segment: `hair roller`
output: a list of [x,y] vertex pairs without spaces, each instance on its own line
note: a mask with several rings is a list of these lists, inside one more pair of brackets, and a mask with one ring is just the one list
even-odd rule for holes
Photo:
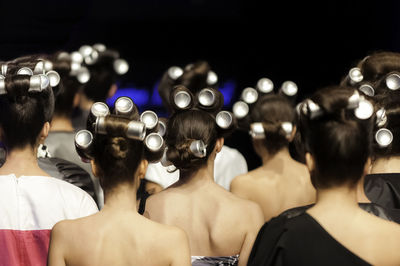
[[93,145],[92,147],[93,139],[93,134],[88,130],[79,130],[75,135],[74,141],[76,150],[82,161],[88,163],[92,158],[93,160]]
[[138,119],[137,117],[139,112],[137,107],[133,102],[131,98],[124,96],[118,98],[117,99],[114,104],[115,108],[114,109],[114,113],[118,115],[121,115],[127,118],[132,119]]
[[279,94],[280,94],[288,98],[292,103],[295,102],[298,91],[298,86],[292,81],[286,81],[284,82],[283,82],[279,90]]
[[5,77],[1,75],[0,76],[0,95],[8,94],[7,93],[5,86]]
[[273,92],[274,86],[273,82],[270,79],[266,78],[263,78],[259,79],[256,86],[258,91],[265,94]]
[[109,115],[105,116],[99,116],[96,120],[93,126],[95,133],[105,135],[107,134],[113,136],[121,136],[121,133],[115,133],[115,129],[109,126],[110,122],[117,122],[124,126],[124,132],[122,136],[131,139],[143,141],[146,135],[146,128],[145,124],[139,121],[134,120],[130,120],[126,118],[113,115]]
[[159,133],[149,133],[151,134],[147,135],[144,141],[145,147],[145,157],[149,162],[154,163],[160,161],[163,156],[165,147],[163,138],[162,137]]
[[127,61],[123,59],[119,58],[117,59],[115,59],[113,65],[115,72],[119,75],[123,75],[127,73],[129,69],[129,65]]
[[87,128],[92,131],[93,131],[93,125],[98,117],[103,117],[109,115],[110,113],[108,106],[105,103],[101,102],[95,102],[91,107],[87,120]]
[[144,111],[140,116],[140,121],[145,124],[147,132],[147,133],[151,133],[157,131],[158,129],[158,117],[156,113],[152,111],[148,110],[146,111]]
[[380,128],[375,134],[375,140],[378,144],[380,148],[384,148],[388,146],[392,143],[393,139],[393,135],[391,131],[390,130],[385,128]]
[[212,86],[216,84],[218,81],[218,77],[215,72],[214,72],[210,70],[209,72],[208,70],[206,82],[208,86]]
[[7,73],[8,67],[8,65],[6,64],[2,64],[1,67],[1,75],[5,77]]
[[189,109],[193,107],[194,103],[193,99],[194,99],[193,95],[190,90],[188,90],[185,86],[179,85],[177,86],[176,86],[171,94],[171,99],[170,101],[171,105],[175,111],[184,110],[185,110]]
[[248,105],[253,104],[258,100],[258,95],[259,97],[257,90],[251,87],[248,87],[244,89],[241,95],[242,100]]
[[158,129],[157,133],[158,133],[163,137],[165,136],[167,128],[167,118],[163,117],[159,117],[158,125]]
[[177,80],[181,75],[182,77],[183,72],[182,68],[181,68],[177,66],[173,66],[169,68],[167,72],[168,73],[168,77],[173,80]]
[[33,75],[33,71],[29,68],[27,67],[23,67],[21,68],[17,71],[17,75],[27,75],[31,76]]
[[363,76],[360,68],[356,67],[350,69],[348,75],[348,79],[350,83],[350,85],[354,85],[362,81],[364,77]]
[[265,133],[263,125],[263,123],[259,122],[255,122],[250,125],[250,129],[249,133],[253,139],[264,139],[265,137]]
[[380,108],[380,109],[376,111],[376,124],[378,127],[382,127],[387,123],[387,119],[386,110],[384,108]]
[[250,109],[248,105],[248,104],[243,101],[239,101],[235,103],[234,102],[232,109],[234,115],[237,120],[237,124],[238,128],[242,130],[247,131],[250,129],[250,121],[251,121],[249,113],[250,113]]
[[359,91],[360,91],[364,93],[366,95],[372,97],[375,95],[375,90],[372,85],[368,84],[369,83],[365,83],[361,85],[360,84]]
[[198,92],[197,96],[197,100],[198,104],[197,103],[198,108],[208,111],[208,110],[213,111],[217,111],[221,109],[223,105],[223,97],[220,91],[216,89],[212,88],[205,88]]
[[217,113],[215,120],[218,127],[217,129],[219,137],[225,137],[232,133],[236,128],[237,124],[237,122],[234,116],[231,112],[225,111],[221,111]]
[[400,89],[400,75],[397,73],[392,73],[388,75],[387,75],[385,79],[385,83],[387,88],[393,91],[396,90]]
[[196,157],[199,158],[203,158],[206,156],[207,152],[206,147],[207,147],[202,140],[193,140],[190,144],[189,149],[190,153]]

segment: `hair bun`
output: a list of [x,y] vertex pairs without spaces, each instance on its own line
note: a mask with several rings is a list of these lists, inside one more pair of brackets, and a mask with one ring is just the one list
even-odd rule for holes
[[116,159],[122,159],[126,158],[128,151],[128,144],[126,139],[121,137],[117,137],[115,138],[111,138],[105,148],[105,152],[109,152],[111,156],[115,158]]

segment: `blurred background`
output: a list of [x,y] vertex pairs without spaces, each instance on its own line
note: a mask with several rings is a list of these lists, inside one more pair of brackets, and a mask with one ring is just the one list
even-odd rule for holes
[[[378,50],[388,50],[400,52],[400,20],[398,16],[400,1],[339,1],[327,0],[316,3],[309,1],[256,1],[234,0],[227,1],[209,0],[124,0],[103,1],[75,0],[65,0],[49,1],[0,1],[0,60],[7,60],[26,54],[43,52],[48,53],[60,50],[74,51],[84,44],[102,43],[119,51],[121,56],[129,62],[130,70],[118,83],[119,89],[116,96],[123,94],[130,95],[142,110],[152,109],[162,116],[166,115],[156,89],[158,81],[165,70],[172,65],[183,66],[197,60],[207,60],[218,76],[220,87],[225,97],[225,109],[230,110],[244,88],[255,84],[262,77],[270,77],[277,89],[286,80],[294,81],[299,87],[298,101],[302,99],[318,88],[337,83],[355,63],[369,53]],[[260,163],[253,153],[247,132],[237,132],[226,140],[227,145],[239,149],[246,157],[250,170]]]

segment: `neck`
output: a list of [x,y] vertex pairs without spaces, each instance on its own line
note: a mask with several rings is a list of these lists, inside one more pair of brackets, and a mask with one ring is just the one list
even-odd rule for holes
[[368,198],[365,193],[364,186],[364,175],[359,181],[357,184],[357,199],[359,203],[369,203],[371,202]]
[[73,132],[74,130],[70,117],[64,116],[55,115],[52,120],[51,125],[50,131],[62,131]]
[[211,154],[209,159],[206,165],[194,172],[188,172],[180,171],[180,175],[179,184],[183,185],[184,186],[200,186],[204,184],[213,183],[214,183],[214,163],[215,155]]
[[103,209],[109,209],[127,211],[137,211],[137,205],[136,194],[137,188],[135,184],[127,183],[123,183],[113,188],[108,190],[104,190],[104,205]]
[[350,187],[345,185],[343,186],[326,189],[317,189],[317,196],[316,207],[322,208],[328,210],[336,210],[341,211],[346,209],[350,209],[359,208],[358,206],[357,187]]
[[86,97],[86,95],[82,94],[80,100],[80,108],[83,110],[90,110],[91,106],[93,105],[94,101],[89,99],[89,98]]
[[0,174],[14,174],[18,177],[22,175],[31,175],[48,176],[48,174],[41,170],[38,165],[37,158],[37,147],[33,148],[28,146],[28,147],[21,149],[15,149],[11,151],[7,154],[6,162],[4,164],[0,169]]
[[390,156],[392,157],[380,158],[374,161],[372,166],[371,173],[400,173],[400,156]]
[[292,160],[291,155],[290,157],[289,149],[286,147],[283,148],[273,155],[272,155],[266,150],[265,149],[262,155],[261,154],[262,164],[265,166],[270,165],[274,165],[279,162],[279,163],[283,161],[281,160]]

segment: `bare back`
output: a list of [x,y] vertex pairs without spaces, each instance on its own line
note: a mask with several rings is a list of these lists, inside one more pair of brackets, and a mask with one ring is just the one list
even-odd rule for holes
[[319,208],[318,204],[306,211],[317,220],[328,233],[345,247],[355,254],[373,265],[400,265],[400,235],[400,226],[393,222],[387,221],[364,211],[360,208],[348,211],[342,211],[347,209],[342,207],[340,212],[336,211],[330,211],[330,209],[325,207]]
[[[95,265],[147,265],[151,266],[166,265],[190,265],[189,252],[187,239],[183,231],[177,228],[158,224],[147,219],[134,212],[126,211],[121,212],[111,211],[102,211],[94,215],[76,220],[64,221],[57,224],[53,229],[51,241],[57,241],[57,243],[51,243],[49,259],[49,265],[78,265],[82,266]],[[64,257],[65,264],[56,258]]]
[[243,198],[256,202],[261,208],[263,212],[265,221],[267,221],[284,211],[291,208],[310,204],[315,202],[316,194],[315,190],[311,183],[307,168],[303,165],[293,160],[288,160],[277,165],[272,165],[262,166],[246,174],[236,177],[231,184],[231,191],[235,194]]
[[240,254],[239,265],[246,265],[251,248],[259,229],[263,222],[261,211],[257,205],[249,201],[243,200],[229,192],[213,182],[212,181],[195,188],[191,187],[179,186],[172,187],[150,197],[146,206],[146,212],[152,220],[165,224],[177,226],[183,229],[189,237],[191,252],[191,256],[228,256]]

